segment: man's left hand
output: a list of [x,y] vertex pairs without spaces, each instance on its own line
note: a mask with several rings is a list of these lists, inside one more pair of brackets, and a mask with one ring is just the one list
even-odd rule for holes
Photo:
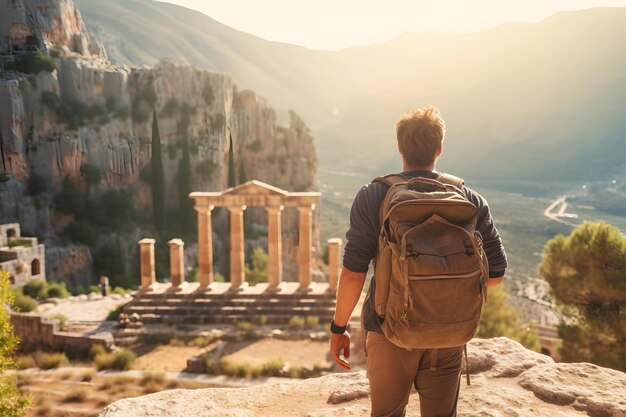
[[[341,367],[346,370],[351,370],[351,365],[347,360],[350,356],[350,341],[351,341],[349,333],[347,331],[342,334],[331,333],[330,344],[330,350],[336,363]],[[342,353],[345,360],[341,357]]]

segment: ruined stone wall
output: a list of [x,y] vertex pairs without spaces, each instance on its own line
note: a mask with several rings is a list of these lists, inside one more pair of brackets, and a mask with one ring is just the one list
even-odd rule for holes
[[88,355],[92,347],[96,345],[101,345],[107,350],[111,349],[113,345],[112,338],[88,337],[76,334],[64,333],[59,330],[59,324],[58,320],[48,320],[41,316],[30,313],[19,313],[11,312],[10,316],[14,334],[20,339],[19,350],[23,352],[31,352],[40,349],[61,351],[66,353],[71,357],[83,357]]

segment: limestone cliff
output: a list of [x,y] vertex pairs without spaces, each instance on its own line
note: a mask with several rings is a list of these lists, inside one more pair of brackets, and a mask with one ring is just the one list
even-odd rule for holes
[[[626,374],[621,372],[585,363],[574,364],[556,363],[549,357],[527,350],[517,343],[505,338],[475,339],[468,346],[468,357],[472,375],[470,387],[462,381],[458,409],[459,417],[534,417],[539,416],[562,417],[626,417],[626,404],[624,400],[626,389]],[[138,398],[120,400],[108,406],[100,413],[99,417],[193,417],[296,416],[318,417],[329,416],[369,416],[369,388],[364,371],[329,375],[304,381],[292,381],[239,389],[221,388],[165,391]],[[409,400],[407,417],[419,416],[419,397],[414,390]]]
[[[47,182],[48,198],[42,197],[45,205],[50,206],[51,196],[67,178],[84,189],[88,188],[82,168],[87,166],[100,170],[103,179],[90,190],[97,195],[109,188],[127,189],[134,194],[136,209],[145,210],[150,207],[150,189],[140,174],[151,159],[152,110],[156,109],[161,137],[165,173],[166,195],[178,195],[178,170],[183,151],[182,140],[188,138],[193,190],[214,191],[228,188],[229,152],[232,142],[236,180],[257,179],[290,191],[317,190],[317,161],[313,139],[303,121],[291,111],[286,125],[280,124],[276,113],[265,100],[249,90],[240,91],[228,75],[199,69],[182,60],[165,59],[153,67],[132,68],[112,64],[92,47],[78,10],[71,0],[13,0],[1,4],[0,38],[11,41],[1,51],[24,47],[27,35],[43,39],[44,48],[38,48],[53,57],[56,70],[29,75],[5,70],[0,75],[0,172],[5,181],[25,183],[34,172]],[[0,203],[1,220],[12,221],[17,214],[12,208],[19,204],[30,213],[25,229],[40,235],[50,235],[60,228],[56,218],[49,210],[36,210],[28,206],[28,201],[15,194],[16,186],[4,187],[15,197]],[[296,250],[292,252],[288,238],[285,253],[287,270],[294,267]],[[296,222],[296,216],[285,213],[286,231]],[[167,198],[168,209],[176,209],[179,203],[177,198]],[[251,220],[263,221],[262,215],[251,213]],[[219,213],[215,217],[218,223],[225,221]],[[216,246],[224,245],[217,236]],[[17,55],[5,55],[10,61]]]
[[2,13],[0,17],[0,54],[29,49],[36,47],[40,49],[53,45],[65,46],[70,50],[84,55],[99,54],[103,53],[103,48],[94,43],[90,39],[78,8],[72,0],[59,0],[55,1],[45,0],[3,0],[0,6]]

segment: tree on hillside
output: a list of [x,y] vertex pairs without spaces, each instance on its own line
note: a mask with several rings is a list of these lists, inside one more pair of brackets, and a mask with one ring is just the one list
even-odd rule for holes
[[153,218],[155,226],[158,231],[163,230],[165,222],[165,185],[163,164],[161,148],[161,144],[157,118],[156,109],[153,109],[152,137],[151,178],[152,176],[151,189],[153,208]]
[[183,137],[182,146],[182,156],[179,162],[178,173],[179,207],[180,207],[181,221],[184,232],[191,233],[194,231],[194,220],[195,218],[193,206],[193,202],[189,195],[192,191],[192,182],[190,161],[189,146],[187,134],[185,133]]
[[540,347],[539,338],[533,324],[526,326],[521,326],[519,313],[508,305],[508,300],[509,296],[503,285],[499,285],[489,289],[488,297],[488,301],[483,307],[481,319],[476,337],[487,338],[504,336],[517,341],[529,349],[538,351]]
[[5,306],[13,306],[14,298],[9,281],[8,273],[4,271],[0,271],[0,417],[24,417],[30,408],[31,401],[30,397],[24,395],[18,390],[14,375],[6,375],[6,371],[14,366],[13,358],[18,342],[17,338],[14,336],[9,314]]
[[234,153],[232,135],[230,137],[230,142],[228,166],[228,187],[234,187],[237,185],[235,172],[235,168]]
[[253,285],[260,282],[268,282],[268,256],[266,252],[260,247],[256,247],[253,252],[252,257],[252,264],[251,268],[247,263],[245,266],[245,277],[247,282]]
[[560,235],[549,241],[544,249],[542,261],[539,267],[540,273],[550,283],[552,296],[563,310],[573,314],[573,322],[559,325],[559,334],[563,342],[560,352],[562,359],[566,361],[583,361],[626,371],[626,240],[617,228],[602,222],[597,223],[586,223],[578,227],[567,237]]

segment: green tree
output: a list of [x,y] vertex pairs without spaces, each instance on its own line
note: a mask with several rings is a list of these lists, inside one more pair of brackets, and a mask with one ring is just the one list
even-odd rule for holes
[[235,168],[234,153],[232,135],[230,137],[229,159],[228,162],[228,187],[234,187],[237,185],[235,172]]
[[509,296],[503,285],[499,285],[494,287],[489,288],[488,297],[488,302],[484,304],[481,319],[476,337],[488,338],[504,336],[519,342],[528,348],[537,351],[540,349],[540,345],[539,338],[533,324],[526,326],[521,326],[519,313],[508,305],[508,300]]
[[539,269],[540,273],[550,284],[552,296],[563,311],[572,315],[573,321],[559,325],[559,335],[563,342],[560,352],[561,358],[566,361],[583,361],[626,371],[626,240],[617,228],[602,222],[597,223],[586,223],[578,227],[568,236],[560,235],[549,241],[545,247]]
[[165,184],[163,164],[161,148],[161,144],[157,118],[156,109],[153,109],[152,137],[151,177],[152,176],[151,186],[153,210],[154,223],[157,230],[163,230],[165,222]]
[[193,202],[189,195],[192,191],[192,182],[190,161],[189,146],[187,134],[185,133],[183,138],[182,147],[182,156],[179,162],[178,173],[179,204],[182,224],[183,229],[185,232],[192,233],[194,229],[194,216]]
[[14,366],[14,353],[19,341],[13,333],[13,328],[11,324],[9,314],[5,306],[13,306],[14,297],[9,280],[8,273],[4,271],[0,271],[0,417],[24,417],[29,410],[31,403],[30,397],[24,395],[18,390],[14,375],[7,375],[6,371]]
[[268,282],[268,256],[266,252],[260,246],[254,249],[252,256],[252,265],[251,269],[247,263],[245,269],[245,273],[246,281],[251,284],[254,284],[262,282]]
[[100,169],[93,165],[87,163],[80,166],[80,172],[84,178],[87,185],[88,190],[93,186],[99,184],[102,178],[102,174]]

